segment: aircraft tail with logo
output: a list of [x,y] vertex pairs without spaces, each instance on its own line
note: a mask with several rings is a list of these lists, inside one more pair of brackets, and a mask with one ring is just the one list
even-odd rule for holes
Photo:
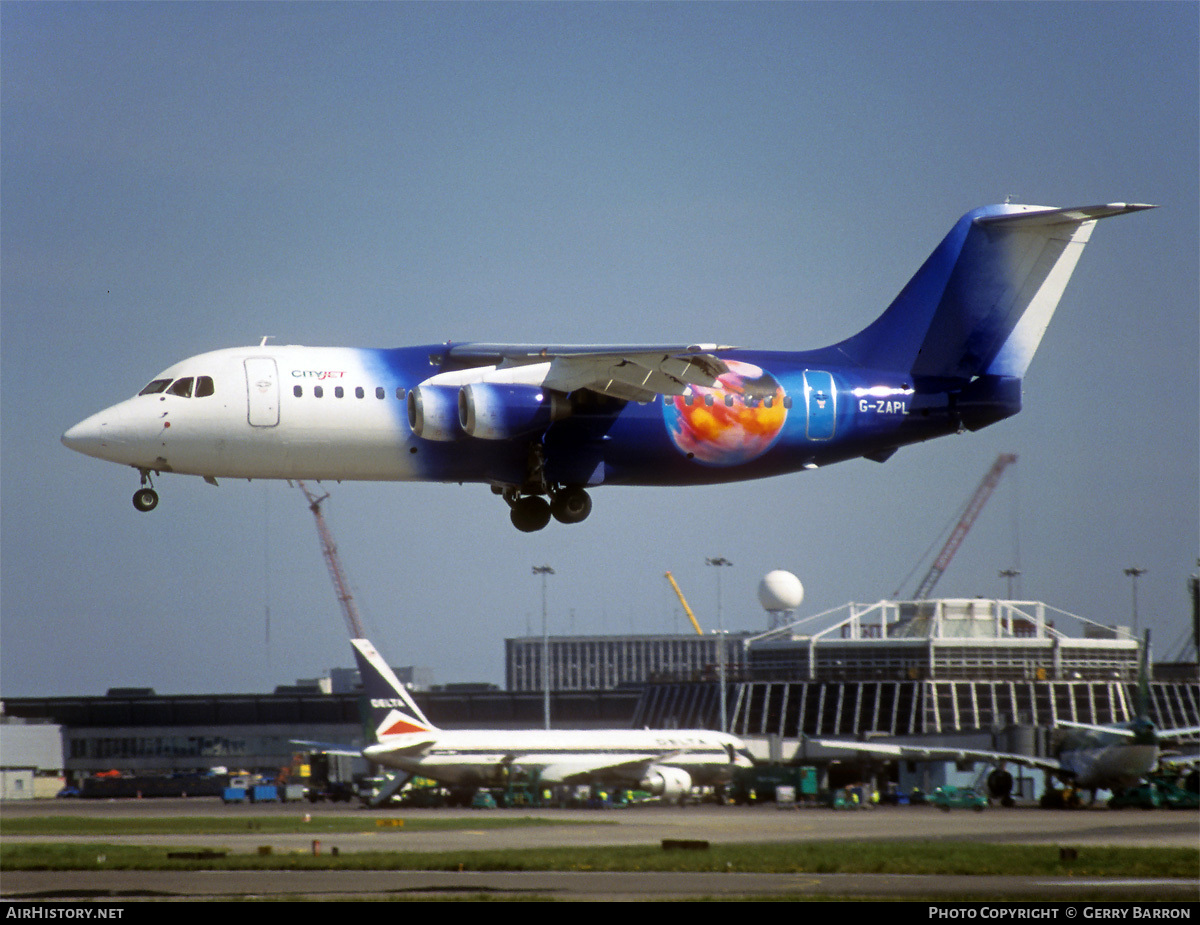
[[369,640],[359,638],[351,640],[363,686],[363,695],[360,705],[365,737],[369,743],[387,744],[395,748],[421,749],[436,739],[440,730],[428,719],[412,699],[407,690]]

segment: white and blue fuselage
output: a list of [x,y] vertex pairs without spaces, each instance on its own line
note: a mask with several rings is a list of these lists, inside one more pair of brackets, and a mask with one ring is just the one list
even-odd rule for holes
[[570,524],[586,517],[592,505],[586,489],[601,485],[697,485],[772,476],[858,457],[884,461],[901,446],[994,423],[1020,410],[1022,378],[1096,220],[1147,206],[1114,204],[1070,209],[1007,205],[981,208],[964,215],[883,315],[857,335],[830,347],[806,352],[765,351],[706,345],[584,347],[458,343],[387,349],[263,345],[203,353],[163,370],[138,394],[69,428],[62,441],[75,451],[139,469],[144,487],[133,498],[141,511],[156,506],[151,474],[170,472],[209,479],[416,480],[489,484],[507,500],[520,530],[540,529],[552,516]]

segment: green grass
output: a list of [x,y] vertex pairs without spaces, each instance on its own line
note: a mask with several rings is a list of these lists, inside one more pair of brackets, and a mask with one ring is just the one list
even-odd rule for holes
[[[400,830],[377,827],[377,816],[353,816],[316,815],[306,822],[299,812],[295,816],[218,817],[123,817],[101,818],[74,816],[51,816],[8,819],[0,818],[0,836],[40,836],[175,835],[184,836],[258,833],[267,834],[302,834],[353,833]],[[422,831],[501,828],[560,825],[565,823],[540,818],[479,815],[474,817],[404,819],[402,829],[408,831]],[[595,820],[588,820],[587,824],[613,824]]]
[[799,873],[875,873],[963,875],[1195,878],[1200,867],[1200,850],[1187,848],[1144,848],[1080,847],[1075,861],[1063,862],[1056,846],[974,844],[958,842],[807,843],[716,845],[705,851],[667,851],[647,846],[535,849],[516,851],[401,852],[364,851],[314,855],[308,853],[230,854],[224,858],[204,860],[167,859],[168,848],[107,845],[21,844],[0,846],[0,868],[6,871],[110,869],[153,870],[314,870],[321,869],[420,870],[723,871]]

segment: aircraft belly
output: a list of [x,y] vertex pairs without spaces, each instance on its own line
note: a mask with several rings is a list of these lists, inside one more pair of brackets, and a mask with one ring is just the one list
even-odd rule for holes
[[1060,753],[1060,760],[1065,767],[1072,771],[1077,785],[1085,788],[1098,787],[1107,789],[1130,786],[1136,783],[1155,767],[1158,757],[1157,745],[1131,745],[1118,743],[1094,748],[1084,748]]
[[159,467],[178,473],[235,478],[296,478],[354,480],[401,480],[419,477],[405,456],[403,439],[400,435],[383,431],[353,434],[341,433],[323,433],[309,429],[301,430],[280,425],[268,431],[243,432],[233,436],[218,436],[213,432],[197,431],[194,436],[187,434],[185,426],[177,426],[158,454],[167,465]]

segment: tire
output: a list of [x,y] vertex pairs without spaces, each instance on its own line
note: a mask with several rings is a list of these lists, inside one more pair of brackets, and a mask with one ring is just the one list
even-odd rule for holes
[[539,496],[527,496],[516,501],[512,506],[510,516],[513,525],[520,531],[530,533],[543,529],[549,522],[551,515],[550,504],[543,498]]
[[143,513],[151,511],[157,506],[159,499],[157,492],[149,488],[143,488],[134,493],[133,500],[134,508]]
[[592,501],[586,490],[578,487],[568,487],[556,493],[551,503],[551,512],[555,519],[562,523],[567,524],[579,523],[588,517],[592,508]]

